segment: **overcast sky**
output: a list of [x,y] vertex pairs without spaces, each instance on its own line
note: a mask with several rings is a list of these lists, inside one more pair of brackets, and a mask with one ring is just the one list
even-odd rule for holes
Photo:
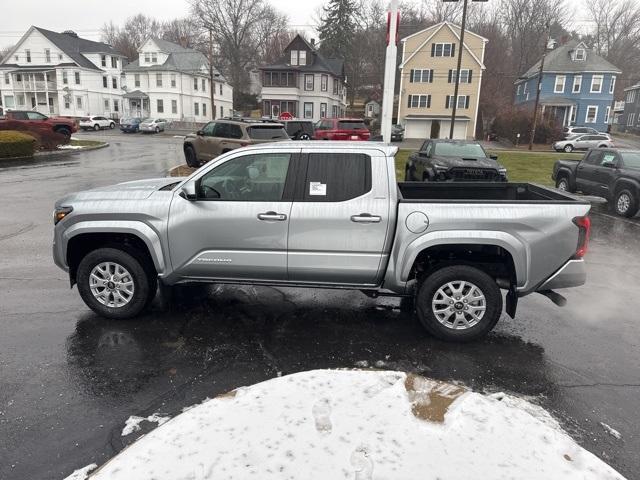
[[[15,44],[26,30],[32,25],[56,31],[71,29],[83,37],[99,41],[99,29],[106,22],[113,20],[116,24],[121,23],[128,17],[140,12],[162,20],[184,17],[188,12],[188,0],[64,0],[57,2],[46,0],[0,0],[3,4],[0,8],[0,47]],[[293,29],[312,32],[317,8],[326,3],[326,0],[266,0],[288,16]],[[567,0],[577,14],[574,18],[581,21],[581,7],[587,0]]]

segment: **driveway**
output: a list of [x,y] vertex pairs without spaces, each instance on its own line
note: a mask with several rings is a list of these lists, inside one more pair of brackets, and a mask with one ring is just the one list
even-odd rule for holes
[[[115,131],[79,136],[109,138],[110,148],[58,157],[54,160],[10,164],[0,167],[0,190],[5,206],[0,211],[0,320],[0,478],[7,480],[63,478],[75,469],[93,462],[101,464],[124,447],[129,439],[120,435],[126,419],[131,415],[176,414],[186,407],[233,388],[308,369],[365,366],[417,372],[437,379],[460,382],[478,391],[506,391],[522,395],[550,410],[579,443],[632,479],[640,469],[640,421],[637,412],[640,389],[640,330],[638,326],[640,263],[640,221],[614,218],[602,210],[593,214],[594,234],[588,258],[589,284],[567,292],[568,306],[559,309],[538,294],[521,299],[516,321],[504,317],[488,339],[467,345],[445,344],[427,336],[411,316],[401,313],[396,299],[370,299],[357,292],[257,287],[213,286],[182,288],[169,305],[156,301],[146,316],[130,321],[103,320],[88,310],[51,259],[52,211],[54,200],[69,192],[128,180],[160,176],[182,159],[180,139],[168,136],[122,135]],[[621,432],[621,440],[607,433],[601,422]]]

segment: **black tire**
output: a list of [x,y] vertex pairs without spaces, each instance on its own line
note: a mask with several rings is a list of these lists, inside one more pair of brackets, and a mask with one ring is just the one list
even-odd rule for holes
[[[454,265],[441,268],[430,275],[424,280],[418,291],[416,299],[416,308],[418,319],[427,331],[434,336],[446,341],[457,342],[466,342],[478,339],[489,333],[499,320],[502,311],[503,303],[501,292],[495,281],[483,271],[467,265]],[[467,327],[458,329],[446,325],[437,319],[432,307],[432,301],[441,287],[445,288],[448,283],[456,284],[456,282],[466,282],[475,286],[485,297],[485,311],[478,322]],[[454,309],[450,315],[455,315],[456,310],[469,322],[470,311],[466,307],[470,306],[470,302],[460,303],[464,301],[463,295],[451,298],[456,303],[449,307]]]
[[306,133],[303,133],[299,135],[298,140],[309,140],[311,139],[310,135]]
[[607,148],[607,145],[603,144],[598,146],[600,147],[598,148]]
[[574,190],[571,186],[570,182],[566,175],[561,175],[557,177],[556,182],[556,188],[560,190],[572,193],[574,192]]
[[68,139],[71,137],[71,130],[65,127],[61,127],[56,130],[56,133],[63,135],[64,137]]
[[629,218],[635,216],[639,208],[639,203],[637,195],[630,190],[625,188],[624,188],[617,191],[614,197],[612,205],[613,210],[617,215]]
[[113,122],[111,122],[109,127],[110,129],[114,129],[115,127],[115,123]]
[[96,123],[93,127],[94,132],[95,131],[99,131],[100,130],[100,126],[97,124]]
[[405,181],[417,181],[415,167],[407,167],[405,171]]
[[157,128],[156,126],[155,131],[156,134],[160,132],[160,128],[158,126]]
[[[143,264],[131,254],[116,248],[101,248],[91,252],[85,256],[79,264],[76,276],[78,289],[81,296],[86,305],[99,315],[106,318],[123,319],[135,317],[152,301],[155,296],[157,288],[157,278],[152,266]],[[103,304],[94,297],[89,283],[92,270],[102,262],[112,262],[120,265],[128,271],[132,279],[134,288],[132,297],[127,304],[119,307],[110,307]],[[142,258],[139,254],[135,256]]]
[[184,149],[186,164],[190,167],[195,168],[199,168],[200,164],[197,158],[194,148],[190,146],[185,146]]
[[565,153],[571,153],[574,149],[574,148],[571,144],[567,144],[563,149]]

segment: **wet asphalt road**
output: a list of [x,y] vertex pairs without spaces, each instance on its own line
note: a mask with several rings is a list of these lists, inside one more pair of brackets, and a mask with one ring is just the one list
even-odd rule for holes
[[[588,260],[588,285],[567,292],[568,306],[560,309],[538,294],[522,299],[516,321],[504,317],[487,340],[467,345],[446,344],[426,336],[413,318],[400,312],[396,299],[372,300],[357,292],[216,286],[182,288],[169,306],[156,301],[147,316],[131,321],[109,321],[97,317],[84,306],[75,289],[69,290],[66,275],[53,265],[50,252],[53,202],[68,192],[134,179],[163,175],[170,167],[182,161],[180,139],[164,136],[123,135],[108,131],[110,148],[0,167],[0,190],[3,202],[0,221],[0,480],[60,479],[81,466],[94,462],[101,464],[132,440],[119,435],[129,415],[176,414],[183,408],[236,387],[303,370],[363,365],[416,372],[439,379],[457,381],[479,391],[508,391],[527,396],[551,411],[577,441],[630,478],[637,478],[640,467],[640,421],[637,412],[640,401],[640,259],[640,219],[621,220],[602,213],[594,213],[594,234]],[[620,431],[623,439],[616,439],[604,430],[601,421]]]

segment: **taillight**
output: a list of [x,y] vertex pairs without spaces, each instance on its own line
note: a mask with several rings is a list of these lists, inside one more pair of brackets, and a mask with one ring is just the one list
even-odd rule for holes
[[581,217],[577,217],[573,218],[573,222],[579,229],[578,245],[575,253],[574,258],[579,259],[583,258],[587,252],[591,228],[591,222],[589,216],[585,216]]

